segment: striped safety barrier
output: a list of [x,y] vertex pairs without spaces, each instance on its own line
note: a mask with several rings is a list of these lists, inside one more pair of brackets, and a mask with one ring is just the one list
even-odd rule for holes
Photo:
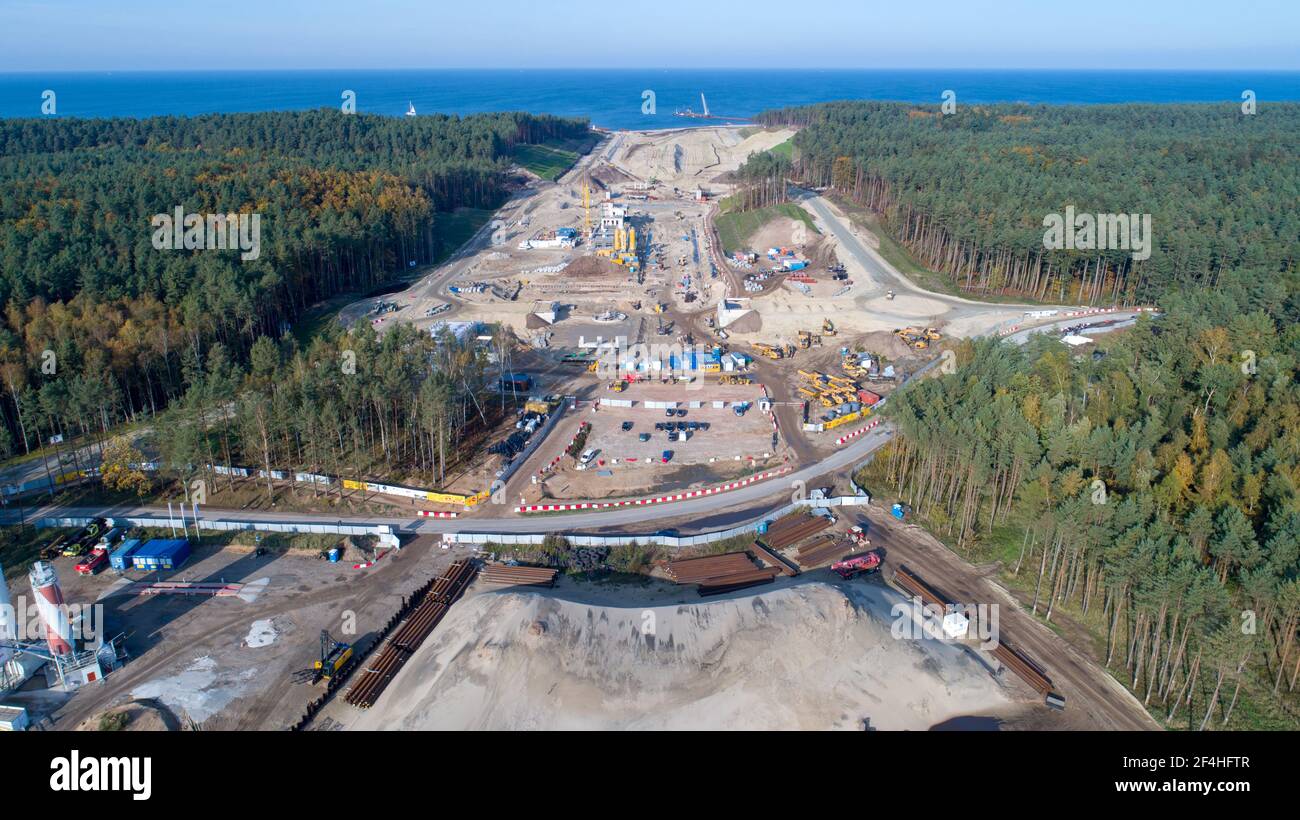
[[792,469],[789,465],[780,468],[751,476],[747,478],[712,487],[680,492],[651,498],[622,500],[606,502],[578,502],[558,504],[520,505],[513,510],[518,513],[555,512],[602,509],[629,506],[640,506],[674,502],[699,497],[709,496],[729,491],[784,474]]
[[863,427],[848,433],[836,439],[837,446],[843,444],[864,434],[877,426],[881,423],[882,419],[878,418]]

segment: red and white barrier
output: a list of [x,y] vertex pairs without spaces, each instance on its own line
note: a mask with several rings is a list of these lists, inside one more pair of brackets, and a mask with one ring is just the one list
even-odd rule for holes
[[432,511],[421,510],[416,512],[419,517],[434,518],[454,518],[458,517],[458,512]]
[[[1049,318],[1073,318],[1124,312],[1140,313],[1145,312],[1155,312],[1158,308],[1150,306],[1136,307],[1120,308],[1116,307],[1106,308],[1081,308],[1076,310],[1063,312]],[[1023,325],[1015,325],[1001,331],[998,335],[1003,336],[1011,335],[1023,329]]]
[[[537,475],[543,475],[553,470],[559,463],[565,454],[563,451],[554,458],[546,465],[537,471]],[[579,435],[585,430],[589,430],[591,425],[587,422],[582,422],[572,438],[565,448],[566,451],[575,444]]]
[[836,445],[839,446],[864,434],[870,430],[876,427],[881,423],[882,419],[878,418],[863,427],[848,433],[836,439]]
[[380,560],[388,554],[388,552],[383,552],[374,559],[370,561],[353,564],[352,567],[355,570],[365,569],[373,566]]
[[645,499],[634,499],[604,502],[577,502],[561,504],[518,505],[514,511],[518,513],[575,511],[580,510],[592,510],[628,506],[640,506],[674,502],[721,493],[736,489],[789,472],[793,468],[785,466],[780,468],[714,487],[704,488]]

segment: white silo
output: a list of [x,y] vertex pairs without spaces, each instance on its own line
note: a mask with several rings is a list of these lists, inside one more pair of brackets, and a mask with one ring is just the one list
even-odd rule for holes
[[72,652],[71,639],[71,627],[56,573],[52,565],[46,562],[39,561],[34,563],[29,573],[29,577],[35,603],[42,622],[45,627],[47,644],[52,654],[58,656]]

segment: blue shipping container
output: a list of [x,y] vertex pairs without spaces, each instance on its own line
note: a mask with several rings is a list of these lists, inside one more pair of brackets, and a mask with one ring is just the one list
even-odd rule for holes
[[126,539],[119,547],[110,553],[109,559],[110,567],[116,570],[125,570],[131,562],[131,558],[136,551],[141,547],[144,542],[140,539]]
[[184,539],[155,539],[148,542],[131,556],[133,566],[137,569],[147,570],[174,569],[183,564],[190,554],[190,547],[188,541]]

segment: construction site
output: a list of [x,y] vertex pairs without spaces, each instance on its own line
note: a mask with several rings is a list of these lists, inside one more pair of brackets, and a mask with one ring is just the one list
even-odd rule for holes
[[[769,728],[926,729],[973,717],[1014,728],[1149,728],[1141,708],[1108,689],[1106,674],[1019,610],[1019,603],[923,533],[843,479],[891,435],[879,411],[911,379],[923,377],[960,338],[1014,333],[1075,314],[978,303],[922,291],[880,261],[869,239],[818,196],[798,195],[808,219],[778,216],[730,239],[743,246],[724,250],[716,223],[745,158],[789,140],[792,131],[723,127],[609,135],[556,182],[531,178],[457,255],[402,292],[361,300],[339,314],[343,323],[369,322],[380,334],[399,323],[471,339],[501,366],[471,451],[437,490],[355,480],[343,484],[382,501],[383,515],[326,524],[276,511],[225,510],[216,535],[163,509],[138,511],[147,518],[46,521],[51,537],[24,578],[38,606],[41,635],[22,635],[0,618],[0,707],[28,726],[335,730],[351,728]],[[962,604],[1004,604],[1005,648],[984,649]],[[909,640],[898,640],[898,605],[915,600],[941,615]],[[76,640],[81,621],[58,608],[66,600],[94,604],[96,632]],[[307,549],[261,540],[278,527],[309,539]],[[512,337],[508,369],[491,343],[498,325]],[[796,508],[768,514],[786,496]]]

